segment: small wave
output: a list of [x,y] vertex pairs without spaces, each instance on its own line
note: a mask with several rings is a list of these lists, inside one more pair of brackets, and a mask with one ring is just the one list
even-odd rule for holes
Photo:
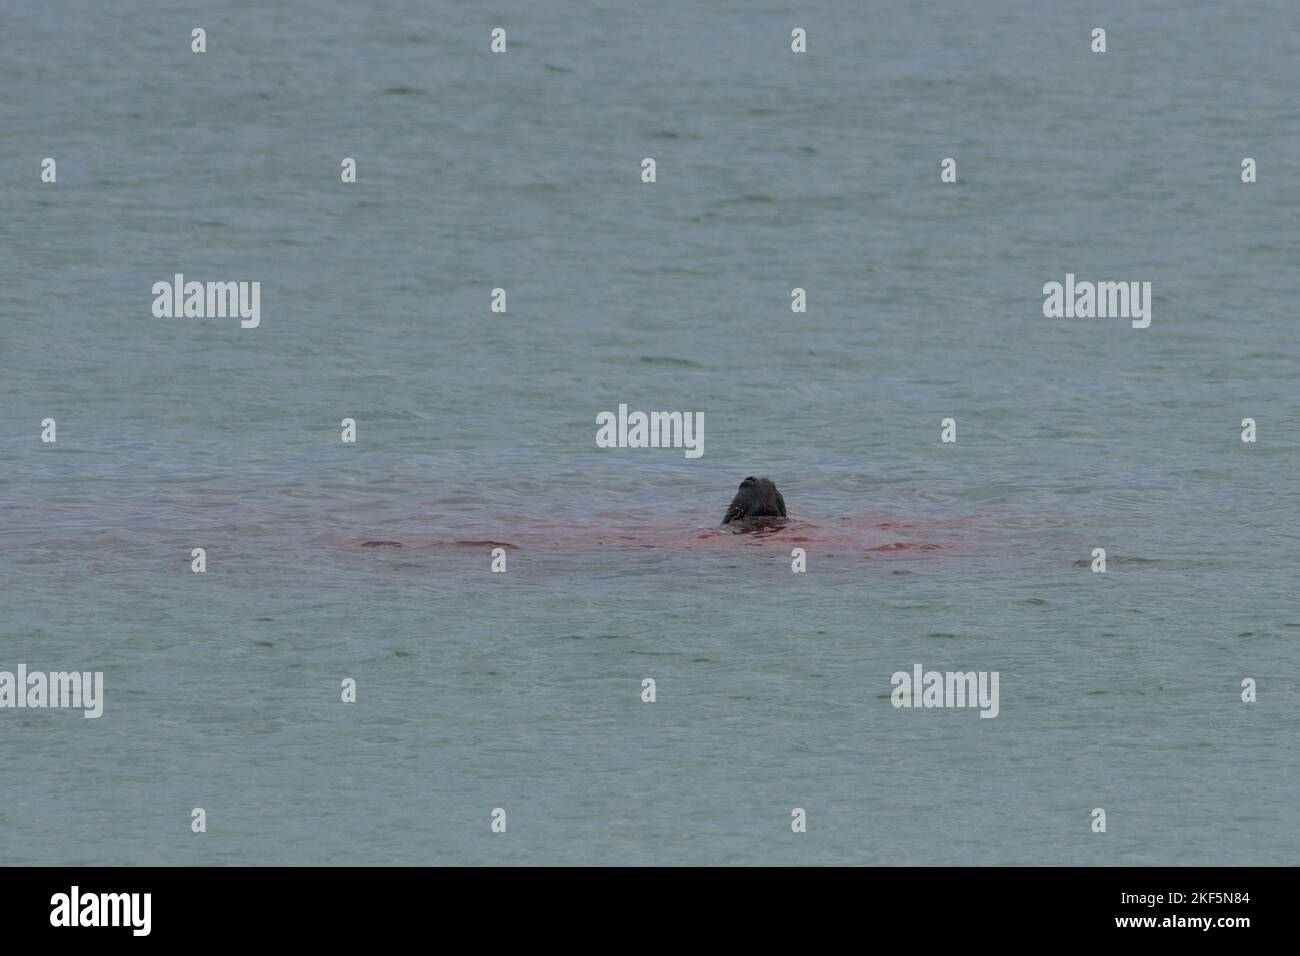
[[866,549],[870,552],[927,551],[942,550],[942,545],[931,543],[920,543],[894,542],[894,543],[882,545]]

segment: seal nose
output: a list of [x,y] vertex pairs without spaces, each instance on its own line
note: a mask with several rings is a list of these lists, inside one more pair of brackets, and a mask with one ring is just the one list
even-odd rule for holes
[[753,486],[757,479],[753,476],[749,476],[742,481],[739,487],[744,488]]

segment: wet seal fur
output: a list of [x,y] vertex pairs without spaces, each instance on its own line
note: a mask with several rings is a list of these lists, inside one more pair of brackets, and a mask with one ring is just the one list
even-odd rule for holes
[[752,519],[767,518],[782,518],[787,517],[786,505],[781,494],[770,479],[750,476],[741,482],[737,493],[732,500],[721,524],[726,525],[736,522],[750,523]]

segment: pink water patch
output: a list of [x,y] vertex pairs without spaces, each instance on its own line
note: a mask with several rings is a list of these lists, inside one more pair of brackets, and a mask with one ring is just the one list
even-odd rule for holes
[[799,518],[779,519],[745,533],[728,526],[689,529],[669,522],[631,524],[624,515],[605,524],[575,524],[543,515],[519,517],[506,529],[481,529],[461,535],[421,534],[398,539],[390,533],[353,541],[353,546],[372,547],[399,546],[416,551],[497,548],[555,552],[631,549],[705,550],[739,552],[755,549],[789,552],[795,546],[820,554],[860,554],[865,559],[896,556],[912,558],[968,550],[978,536],[973,533],[978,522],[959,518],[901,520],[896,516],[867,515],[833,518],[816,522]]

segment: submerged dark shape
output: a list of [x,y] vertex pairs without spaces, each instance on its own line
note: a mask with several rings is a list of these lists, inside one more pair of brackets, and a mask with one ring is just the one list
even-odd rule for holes
[[763,517],[787,517],[787,511],[783,497],[770,479],[750,476],[743,480],[736,495],[731,502],[722,523],[725,525],[739,520]]

